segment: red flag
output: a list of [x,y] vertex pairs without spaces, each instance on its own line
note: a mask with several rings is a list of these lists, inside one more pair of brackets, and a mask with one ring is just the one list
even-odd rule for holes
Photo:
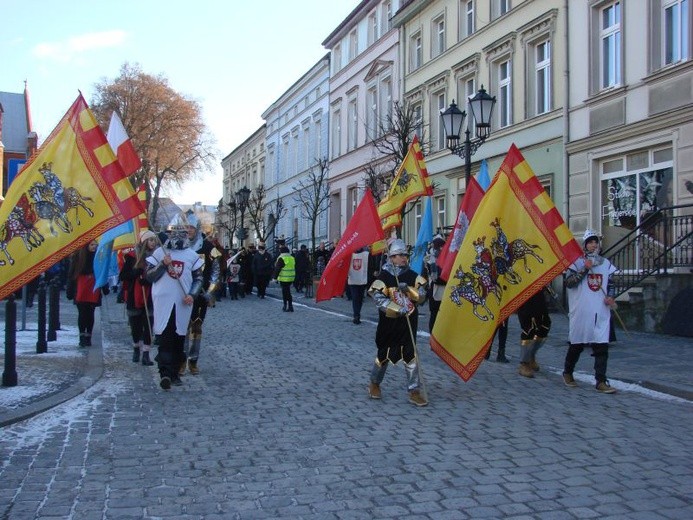
[[448,280],[451,271],[458,252],[462,244],[472,218],[484,195],[484,191],[474,177],[470,177],[469,186],[464,195],[456,221],[452,232],[449,236],[437,259],[437,264],[441,269],[441,273],[440,277],[444,280]]
[[114,111],[112,115],[108,130],[107,139],[111,147],[115,153],[120,164],[126,176],[131,175],[141,167],[141,161],[130,139],[118,114]]
[[348,274],[351,257],[351,254],[360,248],[367,246],[385,238],[384,233],[371,191],[367,189],[364,197],[357,208],[334,251],[322,275],[316,295],[316,302],[327,300],[342,294]]

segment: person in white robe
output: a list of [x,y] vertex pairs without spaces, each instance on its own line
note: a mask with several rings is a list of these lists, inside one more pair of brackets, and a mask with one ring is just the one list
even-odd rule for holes
[[597,391],[608,394],[616,393],[614,389],[610,386],[606,377],[610,329],[611,309],[615,306],[614,288],[610,277],[618,270],[609,260],[599,255],[600,247],[599,235],[589,228],[583,236],[585,255],[577,260],[565,273],[565,284],[568,289],[569,317],[569,347],[565,358],[563,376],[565,384],[570,387],[578,386],[572,374],[584,348],[591,347],[593,352],[596,387]]

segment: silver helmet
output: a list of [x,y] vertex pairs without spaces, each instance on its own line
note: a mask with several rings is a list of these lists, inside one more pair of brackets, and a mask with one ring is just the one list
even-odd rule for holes
[[583,236],[583,247],[587,242],[592,239],[596,239],[598,242],[600,239],[599,234],[594,230],[587,228],[584,233]]
[[181,250],[190,247],[190,243],[188,231],[188,226],[194,226],[194,224],[189,224],[188,217],[185,213],[175,214],[171,220],[167,228],[168,237],[164,245],[167,249],[177,249]]
[[408,255],[408,250],[406,245],[403,240],[399,239],[394,239],[389,246],[388,253],[388,257],[399,255]]

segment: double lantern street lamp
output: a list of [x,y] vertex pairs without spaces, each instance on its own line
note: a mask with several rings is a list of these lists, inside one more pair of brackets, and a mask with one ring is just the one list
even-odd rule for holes
[[241,215],[240,222],[240,227],[237,231],[237,237],[242,246],[243,239],[244,241],[246,237],[246,230],[244,224],[244,216],[246,209],[247,209],[251,191],[246,185],[235,193],[235,208],[237,208]]
[[480,89],[468,102],[476,128],[476,137],[471,140],[469,120],[464,131],[465,140],[460,143],[460,135],[465,122],[466,112],[459,109],[454,100],[446,110],[440,113],[446,136],[447,148],[454,154],[464,159],[465,163],[465,186],[468,186],[471,175],[471,157],[490,135],[491,131],[491,119],[494,106],[496,102],[496,98],[489,95],[482,86]]

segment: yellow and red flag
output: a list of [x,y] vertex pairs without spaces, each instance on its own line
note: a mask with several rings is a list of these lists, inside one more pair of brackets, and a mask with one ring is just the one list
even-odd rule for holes
[[433,190],[419,142],[418,137],[415,135],[407,153],[394,178],[386,197],[378,206],[378,213],[381,219],[402,211],[401,210],[408,201],[419,196],[433,195]]
[[477,208],[453,265],[430,341],[432,350],[466,381],[470,379],[479,366],[492,340],[496,327],[533,295],[566,269],[582,252],[552,201],[517,148],[512,145],[494,180]]
[[96,119],[80,94],[60,122],[10,186],[0,212],[0,299],[27,283],[55,263],[104,233],[108,229],[120,224],[144,211],[130,182],[123,170]]

